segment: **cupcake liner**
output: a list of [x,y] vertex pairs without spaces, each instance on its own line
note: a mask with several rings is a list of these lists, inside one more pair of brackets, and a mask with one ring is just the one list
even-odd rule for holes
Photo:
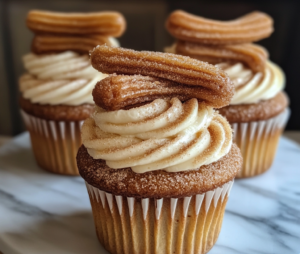
[[131,197],[117,196],[98,189],[86,183],[92,208],[96,231],[99,240],[106,250],[113,254],[126,253],[131,254],[148,253],[177,254],[207,253],[214,245],[218,237],[221,227],[226,204],[233,182],[232,180],[222,186],[206,193],[182,198],[163,198],[159,199],[147,198],[143,199]]
[[275,157],[278,143],[281,135],[283,131],[290,115],[290,111],[287,107],[283,112],[276,116],[267,120],[259,121],[254,121],[247,123],[231,123],[233,130],[234,130],[233,141],[237,144],[241,151],[243,158],[243,166],[236,177],[239,178],[243,178],[255,176],[263,173],[270,168],[272,164]]
[[54,173],[68,175],[79,175],[79,174],[76,162],[76,155],[81,143],[81,136],[80,131],[83,121],[70,121],[66,122],[62,121],[55,121],[45,120],[31,115],[22,110],[21,111],[21,115],[30,134],[32,148],[38,165],[44,169]]

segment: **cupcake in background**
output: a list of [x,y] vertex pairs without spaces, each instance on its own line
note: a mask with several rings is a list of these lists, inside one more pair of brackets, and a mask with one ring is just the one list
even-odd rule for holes
[[21,111],[26,127],[30,134],[32,148],[38,165],[42,168],[54,173],[68,175],[79,175],[75,159],[78,148],[81,144],[80,129],[83,122],[89,116],[93,109],[93,100],[91,94],[96,82],[107,76],[94,70],[91,66],[89,58],[89,50],[100,44],[105,44],[118,47],[118,41],[113,37],[118,37],[124,32],[126,25],[124,17],[118,12],[72,13],[59,13],[35,10],[28,13],[27,20],[27,25],[35,34],[32,43],[31,52],[23,57],[23,61],[26,72],[19,78],[19,86],[21,93],[20,103]]
[[268,53],[266,49],[252,42],[268,37],[273,31],[273,19],[262,12],[253,12],[235,20],[225,22],[206,19],[179,10],[172,13],[166,23],[167,30],[178,40],[172,46],[165,49],[165,51],[192,57],[213,64],[226,72],[235,85],[235,94],[230,104],[218,110],[232,125],[234,132],[233,140],[240,147],[244,160],[242,170],[238,173],[237,178],[244,178],[259,175],[270,168],[275,156],[279,139],[289,118],[288,97],[283,91],[285,84],[285,77],[281,68],[268,59]]
[[94,68],[111,75],[97,83],[93,91],[93,97],[96,105],[93,113],[84,123],[82,129],[83,145],[79,148],[77,159],[79,172],[86,182],[92,208],[97,236],[103,247],[111,253],[154,253],[205,254],[213,247],[220,233],[226,205],[235,176],[242,166],[242,158],[238,147],[232,143],[232,130],[230,124],[214,109],[227,105],[233,96],[234,87],[225,72],[209,64],[183,56],[156,52],[139,52],[127,49],[98,46],[91,52],[91,61]]

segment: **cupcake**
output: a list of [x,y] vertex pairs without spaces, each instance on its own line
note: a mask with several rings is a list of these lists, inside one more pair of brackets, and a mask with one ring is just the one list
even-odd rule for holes
[[93,110],[93,100],[91,94],[96,82],[108,76],[94,70],[91,66],[89,58],[89,51],[99,44],[118,46],[118,41],[111,36],[119,36],[123,33],[125,26],[125,20],[121,14],[114,12],[103,12],[82,14],[78,13],[69,14],[40,11],[30,11],[27,17],[27,25],[35,34],[32,43],[31,52],[23,57],[23,61],[26,71],[19,79],[19,86],[21,93],[20,103],[21,111],[26,127],[30,134],[32,147],[37,163],[40,167],[53,173],[68,175],[79,175],[76,163],[76,153],[81,144],[80,129],[83,122]]
[[233,181],[242,164],[242,158],[238,147],[232,143],[232,130],[229,123],[214,109],[228,104],[233,96],[233,86],[225,72],[209,64],[187,57],[171,54],[145,51],[139,52],[127,49],[98,46],[91,53],[92,66],[103,73],[112,74],[96,84],[92,94],[96,105],[94,111],[84,123],[81,130],[83,143],[77,154],[77,163],[80,174],[85,180],[90,199],[97,235],[100,242],[109,253],[207,253],[214,245],[220,232],[226,204]]
[[285,84],[285,77],[281,68],[268,59],[268,53],[266,49],[252,42],[268,37],[273,31],[273,20],[266,14],[259,12],[253,12],[235,20],[226,22],[210,20],[192,15],[182,11],[175,11],[169,17],[166,24],[168,31],[179,40],[173,45],[165,50],[208,62],[225,71],[233,82],[235,86],[235,93],[229,105],[219,110],[220,114],[226,117],[234,131],[233,141],[239,146],[244,160],[242,169],[236,177],[241,178],[251,177],[261,174],[270,168],[274,159],[279,139],[289,118],[288,97],[283,91]]

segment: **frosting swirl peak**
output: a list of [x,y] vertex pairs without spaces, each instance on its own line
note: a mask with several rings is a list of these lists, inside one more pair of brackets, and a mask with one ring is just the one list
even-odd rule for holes
[[128,110],[120,110],[108,112],[96,106],[93,116],[86,120],[82,128],[82,140],[90,155],[95,159],[105,159],[108,166],[115,169],[122,168],[131,167],[134,172],[139,173],[162,169],[166,171],[173,172],[195,169],[218,160],[229,152],[231,146],[232,134],[230,126],[227,121],[210,107],[193,99],[183,103],[177,97],[169,100],[158,99],[146,105]]

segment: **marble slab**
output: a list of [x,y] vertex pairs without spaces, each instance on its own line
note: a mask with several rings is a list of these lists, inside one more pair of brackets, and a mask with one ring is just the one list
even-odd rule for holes
[[[58,176],[44,171],[36,165],[31,151],[28,133],[24,133],[14,139],[0,148],[0,250],[5,254],[87,254],[108,254],[97,241],[89,202],[84,181],[79,177]],[[236,180],[231,192],[224,219],[222,230],[217,243],[209,253],[214,254],[300,254],[300,146],[284,137],[280,142],[278,154],[272,169],[263,175],[251,179],[241,180]]]

